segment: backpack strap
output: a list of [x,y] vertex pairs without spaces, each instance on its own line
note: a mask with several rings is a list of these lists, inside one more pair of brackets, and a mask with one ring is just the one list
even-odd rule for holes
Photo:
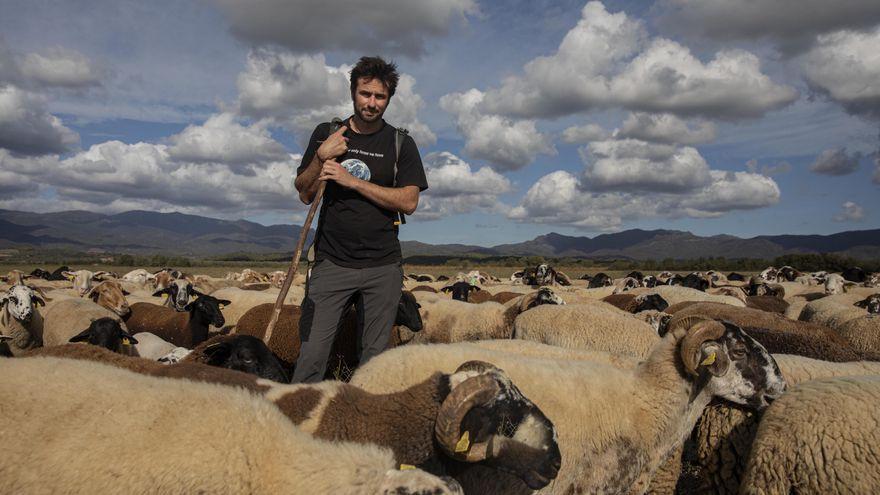
[[[398,167],[398,163],[403,142],[408,134],[408,130],[404,128],[397,128],[395,134],[395,150],[396,152],[393,170],[393,186],[396,187],[397,183]],[[399,213],[396,214],[397,218],[394,223],[395,225],[406,224],[405,214]]]

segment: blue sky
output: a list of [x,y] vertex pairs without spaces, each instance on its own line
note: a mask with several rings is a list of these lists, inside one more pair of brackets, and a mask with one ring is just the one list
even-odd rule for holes
[[134,209],[177,211],[229,219],[244,218],[266,224],[301,222],[305,213],[289,182],[312,126],[336,115],[348,116],[347,71],[361,54],[380,54],[397,62],[403,77],[386,117],[390,123],[409,128],[420,147],[431,186],[400,238],[433,243],[497,244],[523,241],[548,232],[588,236],[634,228],[686,229],[701,235],[821,234],[880,227],[880,136],[880,5],[875,1],[774,0],[680,0],[583,2],[562,1],[380,0],[369,2],[290,0],[163,2],[65,2],[0,0],[0,193],[0,208],[34,211],[78,209],[112,213]]

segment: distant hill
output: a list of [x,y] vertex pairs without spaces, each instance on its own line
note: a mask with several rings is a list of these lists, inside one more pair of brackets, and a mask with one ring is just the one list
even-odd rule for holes
[[[288,225],[265,226],[244,220],[230,221],[178,213],[160,213],[144,211],[131,211],[114,215],[106,215],[82,211],[70,211],[45,214],[0,210],[0,247],[28,246],[45,248],[96,249],[110,252],[140,254],[160,253],[183,256],[199,256],[223,254],[232,252],[271,253],[292,251],[302,226]],[[313,236],[313,230],[308,237],[309,243]]]
[[[292,252],[302,226],[278,225],[266,226],[243,220],[231,221],[186,214],[133,211],[112,215],[80,211],[70,211],[45,214],[0,210],[0,248],[28,247],[73,249],[78,251],[99,250],[116,253],[149,254],[155,253],[195,257],[239,252],[254,253],[271,253]],[[459,244],[434,245],[415,241],[403,241],[402,246],[404,257],[483,256],[527,256],[638,259],[690,259],[703,257],[752,258],[770,259],[785,254],[829,252],[860,258],[880,259],[880,229],[842,232],[830,235],[793,235],[761,236],[745,239],[730,235],[702,237],[686,231],[634,229],[612,234],[604,234],[589,238],[549,233],[524,242],[487,247]],[[310,231],[308,243],[315,232]]]

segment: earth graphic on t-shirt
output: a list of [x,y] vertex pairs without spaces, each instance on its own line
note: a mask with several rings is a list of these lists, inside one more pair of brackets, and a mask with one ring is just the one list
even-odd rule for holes
[[341,166],[345,168],[351,175],[365,181],[369,181],[371,176],[370,170],[364,162],[358,159],[347,159],[341,163]]

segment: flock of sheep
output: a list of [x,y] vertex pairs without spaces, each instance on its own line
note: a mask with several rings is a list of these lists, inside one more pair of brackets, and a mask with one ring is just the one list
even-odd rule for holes
[[299,318],[305,279],[294,280],[275,331],[267,342],[264,333],[285,274],[247,270],[217,278],[165,269],[155,272],[139,269],[122,275],[88,270],[12,271],[0,280],[0,358],[0,493],[193,493],[513,494],[662,493],[824,494],[880,492],[880,275],[854,268],[841,273],[802,273],[792,267],[769,268],[754,276],[713,272],[643,274],[636,271],[617,279],[602,273],[574,279],[546,264],[515,272],[505,281],[477,270],[452,277],[407,274],[387,351],[366,363],[359,363],[358,318],[353,306],[342,316],[325,382],[311,385],[288,384],[300,349]]

